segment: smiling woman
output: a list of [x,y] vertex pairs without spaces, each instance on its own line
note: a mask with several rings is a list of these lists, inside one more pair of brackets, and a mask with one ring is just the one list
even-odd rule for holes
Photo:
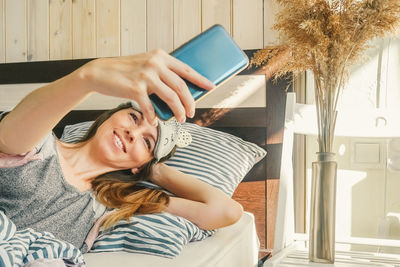
[[[109,227],[122,218],[129,218],[134,213],[153,213],[165,210],[188,219],[204,229],[213,229],[232,224],[240,218],[242,211],[240,204],[213,187],[161,163],[170,156],[176,145],[182,145],[180,123],[173,120],[166,122],[156,119],[148,97],[149,92],[166,96],[165,102],[174,105],[175,115],[180,118],[192,114],[194,103],[186,87],[177,86],[183,78],[206,89],[213,88],[209,81],[181,62],[161,51],[156,51],[134,56],[115,58],[104,58],[92,61],[72,73],[29,94],[10,112],[0,119],[0,149],[4,164],[0,168],[0,206],[20,230],[29,227],[39,231],[49,231],[58,238],[70,242],[84,252],[89,250],[84,241],[95,220],[105,213],[106,207],[119,209],[108,216],[103,225]],[[75,106],[93,92],[135,100],[106,112],[98,118],[84,138],[75,144],[63,143],[50,130]],[[136,181],[148,179],[162,186],[177,196],[171,197],[156,189],[144,189],[137,185]],[[8,159],[21,157],[25,159],[11,166]],[[175,78],[167,79],[168,83],[162,83],[168,75]]]

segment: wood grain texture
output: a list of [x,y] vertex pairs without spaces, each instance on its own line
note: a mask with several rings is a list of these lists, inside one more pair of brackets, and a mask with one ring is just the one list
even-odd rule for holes
[[240,183],[233,195],[232,198],[239,202],[243,207],[244,210],[253,213],[255,217],[255,221],[257,234],[260,241],[260,248],[265,248],[266,240],[265,230],[266,218],[265,213],[266,209],[265,202],[265,181],[259,181],[253,182]]
[[72,59],[72,0],[50,0],[49,5],[49,19],[50,30],[49,42],[50,44],[49,51],[50,49],[49,56],[51,60],[68,59]]
[[120,0],[96,0],[96,37],[97,57],[105,57],[120,56]]
[[174,30],[174,49],[178,47],[193,37],[201,32],[201,0],[174,0],[174,24],[173,22]]
[[28,33],[27,54],[27,61],[42,61],[49,60],[49,4],[48,0],[28,0],[27,3]]
[[277,7],[273,0],[213,0],[0,0],[0,62],[24,62],[28,60],[49,60],[126,55],[148,51],[157,48],[161,48],[169,52],[202,31],[217,23],[222,24],[244,49],[259,48],[264,44],[275,43],[275,36],[271,28]]
[[146,0],[121,0],[121,55],[129,55],[133,54],[146,52],[146,13]]
[[250,2],[247,0],[233,0],[233,15],[232,19],[233,23],[232,35],[234,39],[242,49],[259,49],[263,48],[263,0],[251,0]]
[[264,0],[264,46],[272,45],[276,45],[280,43],[279,37],[279,33],[275,30],[272,29],[272,27],[275,22],[275,15],[279,12],[280,8],[276,0]]
[[26,17],[26,0],[6,0],[5,5],[5,35],[6,41],[5,45],[6,49],[6,62],[25,62],[27,59],[27,40]]
[[174,45],[173,44],[174,39],[173,26],[173,0],[165,0],[161,1],[157,0],[147,0],[147,51],[150,51],[154,49],[162,49],[169,53],[173,50]]
[[276,223],[277,207],[278,202],[279,184],[279,179],[268,179],[270,180],[266,180],[266,236],[266,248],[272,250],[274,246],[274,239]]
[[202,32],[215,24],[220,24],[226,29],[228,33],[232,34],[231,23],[232,15],[232,11],[231,0],[202,0]]
[[72,10],[73,18],[72,22],[73,28],[73,58],[91,58],[96,57],[96,35],[95,4],[95,0],[72,0]]
[[5,54],[5,4],[5,0],[0,0],[0,63],[4,63],[6,59]]

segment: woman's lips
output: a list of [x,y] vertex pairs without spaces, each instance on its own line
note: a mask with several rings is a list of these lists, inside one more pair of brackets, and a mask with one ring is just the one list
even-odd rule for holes
[[113,133],[113,139],[114,143],[122,152],[126,153],[126,147],[121,137],[114,131],[113,130],[114,135]]

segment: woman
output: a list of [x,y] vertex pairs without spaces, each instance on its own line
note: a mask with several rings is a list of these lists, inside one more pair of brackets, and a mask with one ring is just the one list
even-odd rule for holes
[[[93,198],[92,190],[100,202],[111,208],[121,209],[109,216],[105,223],[107,227],[119,220],[131,216],[133,212],[158,212],[163,210],[186,218],[204,229],[213,229],[232,224],[240,218],[242,209],[240,205],[218,190],[160,162],[171,154],[175,144],[167,146],[160,142],[162,136],[178,132],[179,125],[166,123],[156,120],[148,95],[154,93],[167,103],[180,122],[194,115],[194,103],[183,78],[205,89],[213,89],[213,84],[183,63],[159,49],[151,52],[127,57],[97,59],[90,62],[68,75],[29,94],[7,115],[0,122],[0,151],[3,156],[24,158],[23,163],[16,166],[4,166],[0,170],[0,206],[19,229],[30,227],[36,230],[52,232],[56,237],[71,243],[85,252],[84,240],[94,221],[105,212]],[[139,106],[131,105],[121,106],[107,113],[95,123],[87,138],[76,144],[63,143],[49,132],[71,109],[90,95],[97,92],[106,95],[127,98],[137,102]],[[148,179],[173,193],[178,197],[171,197],[153,190],[139,190],[134,181],[139,179]]]

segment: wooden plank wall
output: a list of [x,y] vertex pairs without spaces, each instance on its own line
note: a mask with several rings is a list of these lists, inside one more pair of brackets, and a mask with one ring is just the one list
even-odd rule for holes
[[259,49],[266,45],[276,44],[278,39],[277,34],[271,29],[274,19],[274,15],[278,9],[275,0],[0,0],[0,63],[69,59],[102,57],[109,56],[127,55],[151,50],[155,48],[161,48],[169,52],[176,48],[187,40],[216,23],[223,25],[243,49]]

